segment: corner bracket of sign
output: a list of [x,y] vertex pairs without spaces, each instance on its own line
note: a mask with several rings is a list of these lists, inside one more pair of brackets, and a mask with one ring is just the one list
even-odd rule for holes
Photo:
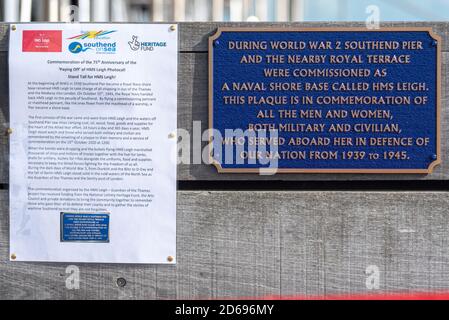
[[217,39],[221,36],[223,30],[224,31],[225,31],[223,27],[219,27],[217,28],[215,33],[209,36],[209,44],[213,44],[213,41]]
[[433,28],[429,27],[430,28],[426,28],[426,29],[428,33],[431,38],[438,41],[438,44],[440,44],[442,40],[442,37],[436,33],[434,32]]
[[437,88],[436,97],[436,110],[437,114],[436,125],[437,125],[436,132],[436,145],[437,143],[436,152],[436,159],[430,163],[427,169],[427,174],[431,174],[436,166],[440,165],[442,163],[441,154],[441,108],[442,108],[441,104],[442,96],[441,98],[442,86],[442,42],[443,42],[442,38],[439,34],[435,33],[432,27],[426,28],[429,35],[432,39],[436,41],[437,57],[437,81],[436,90]]
[[438,159],[434,161],[431,163],[430,164],[427,170],[426,174],[431,174],[436,166],[440,165],[442,161],[441,160],[439,157]]
[[[437,114],[436,121],[436,159],[430,163],[428,167],[424,169],[365,169],[361,168],[355,169],[329,169],[281,168],[274,170],[272,174],[283,173],[287,173],[302,174],[306,173],[313,174],[317,173],[370,174],[420,174],[427,175],[432,173],[435,168],[442,163],[441,154],[441,89],[442,83],[441,79],[442,57],[442,38],[439,34],[435,33],[432,27],[390,27],[386,26],[379,29],[368,29],[365,27],[284,27],[217,27],[215,32],[209,36],[209,61],[208,65],[209,77],[209,138],[213,139],[213,51],[218,43],[214,42],[225,32],[317,32],[321,31],[338,32],[364,31],[365,32],[427,32],[430,38],[435,39],[437,52],[436,63],[437,74],[436,83],[436,110]],[[259,173],[265,168],[223,168],[222,164],[211,156],[214,147],[210,143],[210,164],[214,166],[218,173]]]

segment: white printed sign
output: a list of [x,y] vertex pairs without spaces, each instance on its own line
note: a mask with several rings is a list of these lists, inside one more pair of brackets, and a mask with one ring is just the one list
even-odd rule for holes
[[17,24],[10,32],[9,66],[10,88],[10,244],[11,260],[28,261],[123,263],[175,263],[176,257],[176,154],[177,98],[177,25],[155,24]]

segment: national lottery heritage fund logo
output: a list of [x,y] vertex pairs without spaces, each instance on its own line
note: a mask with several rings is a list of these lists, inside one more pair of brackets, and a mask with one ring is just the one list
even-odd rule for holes
[[162,41],[139,41],[139,40],[138,36],[134,35],[133,34],[132,39],[132,40],[128,42],[129,46],[130,47],[132,51],[140,51],[151,52],[158,48],[163,48],[167,46],[167,43]]
[[101,30],[99,31],[82,31],[81,34],[78,34],[67,39],[73,41],[69,43],[68,48],[69,51],[74,54],[79,54],[87,51],[91,51],[100,54],[115,54],[117,51],[117,43],[111,39],[111,34],[116,32],[116,30],[112,30],[108,31]]

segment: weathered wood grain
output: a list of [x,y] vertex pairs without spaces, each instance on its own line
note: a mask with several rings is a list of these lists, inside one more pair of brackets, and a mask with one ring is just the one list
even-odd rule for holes
[[[449,212],[449,192],[359,192],[217,191],[178,191],[177,254],[178,265],[114,265],[80,264],[80,290],[68,290],[65,286],[67,264],[8,262],[8,199],[6,190],[0,194],[0,298],[11,299],[29,298],[38,299],[148,299],[244,297],[323,295],[361,293],[383,293],[442,290],[449,289]],[[368,290],[365,284],[367,276],[364,271],[371,265],[378,266],[380,273],[380,289]],[[122,277],[127,281],[126,287],[118,287],[115,280]]]
[[[8,262],[8,201],[7,192],[3,191],[0,194],[0,298],[12,299],[25,298],[40,299],[59,298],[95,299],[138,298],[144,299],[193,298],[209,298],[229,296],[262,296],[280,293],[279,226],[279,216],[268,208],[254,211],[245,210],[248,206],[257,207],[260,199],[256,197],[243,202],[235,202],[231,194],[204,192],[195,193],[179,192],[178,208],[177,265],[156,266],[152,265],[107,265],[85,264],[79,265],[81,281],[79,290],[67,290],[65,284],[67,264],[34,263]],[[126,278],[127,285],[121,289],[115,284],[118,277]]]
[[[65,286],[67,264],[9,262],[9,207],[7,190],[0,190],[0,299],[145,299],[253,297],[395,292],[449,290],[449,192],[357,192],[335,191],[331,192],[287,191],[179,191],[177,209],[177,265],[146,265],[80,264],[80,290],[68,290]],[[207,127],[207,37],[218,27],[216,23],[182,23],[180,27],[178,126],[192,132],[192,121],[201,121],[202,130]],[[240,174],[217,174],[215,168],[202,164],[178,165],[178,180],[367,180],[418,179],[449,180],[449,108],[447,99],[449,54],[443,53],[442,151],[443,163],[432,175],[342,175],[316,174],[263,176]],[[8,182],[8,138],[2,133],[8,127],[7,26],[3,24],[0,28],[0,120],[0,185]],[[444,51],[449,51],[449,23],[396,23],[387,25],[404,26],[433,26],[435,31],[444,38]],[[365,269],[371,264],[380,269],[380,289],[367,290]],[[363,23],[297,23],[292,26],[361,26]],[[117,287],[117,278],[124,278],[128,283],[123,287]]]
[[9,24],[3,23],[1,24],[0,25],[0,52],[7,52],[8,50],[9,32]]
[[[363,23],[295,23],[291,24],[279,23],[219,23],[180,23],[179,28],[180,50],[178,76],[179,80],[178,89],[178,128],[187,130],[193,137],[192,127],[194,122],[199,121],[202,131],[208,127],[207,117],[208,107],[208,91],[207,52],[206,41],[208,37],[219,25],[228,26],[275,26],[312,27],[321,26],[325,27],[336,26],[363,26]],[[449,109],[447,97],[449,84],[448,74],[449,54],[443,53],[442,114],[442,136],[441,140],[442,148],[442,163],[431,175],[351,174],[279,174],[272,176],[260,176],[256,174],[218,174],[215,167],[201,163],[194,162],[192,156],[190,164],[179,164],[178,169],[178,181],[203,180],[333,180],[449,180],[449,174]],[[9,98],[7,53],[8,25],[0,23],[0,71],[3,75],[0,79],[0,152],[0,183],[8,183],[8,169],[9,163],[7,137],[2,134],[8,126],[9,112]],[[448,50],[449,42],[449,23],[387,23],[382,26],[405,26],[432,27],[443,39],[444,50]]]
[[[380,287],[382,291],[393,292],[423,291],[432,292],[449,287],[449,253],[447,232],[449,227],[449,215],[447,209],[448,193],[415,193],[327,192],[298,194],[295,209],[287,210],[281,217],[282,293],[291,295],[301,292],[305,294],[351,294],[365,291],[366,269],[369,265],[376,265],[380,271]],[[278,199],[279,203],[285,201],[285,196]]]
[[[183,22],[178,24],[179,30],[179,50],[182,52],[207,52],[207,42],[208,36],[214,33],[219,26],[234,27],[270,27],[283,28],[334,27],[365,27],[365,22],[200,22]],[[435,32],[443,37],[443,39],[448,39],[449,35],[449,22],[381,22],[380,27],[432,27]],[[0,51],[7,51],[8,45],[8,40],[9,24],[2,23],[0,26]],[[443,41],[443,51],[449,51],[449,42]]]
[[[214,34],[218,26],[235,27],[265,27],[288,28],[301,28],[324,27],[366,27],[365,22],[279,22],[232,22],[224,23],[211,22],[199,23],[181,23],[179,27],[180,37],[180,51],[201,51],[206,52],[208,49],[208,36]],[[449,51],[449,44],[447,40],[449,37],[449,22],[382,22],[379,27],[431,27],[435,32],[444,38],[442,51]]]

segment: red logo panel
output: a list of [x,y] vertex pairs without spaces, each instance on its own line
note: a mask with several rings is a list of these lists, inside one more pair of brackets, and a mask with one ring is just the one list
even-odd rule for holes
[[58,30],[23,30],[22,52],[62,52],[62,31]]

